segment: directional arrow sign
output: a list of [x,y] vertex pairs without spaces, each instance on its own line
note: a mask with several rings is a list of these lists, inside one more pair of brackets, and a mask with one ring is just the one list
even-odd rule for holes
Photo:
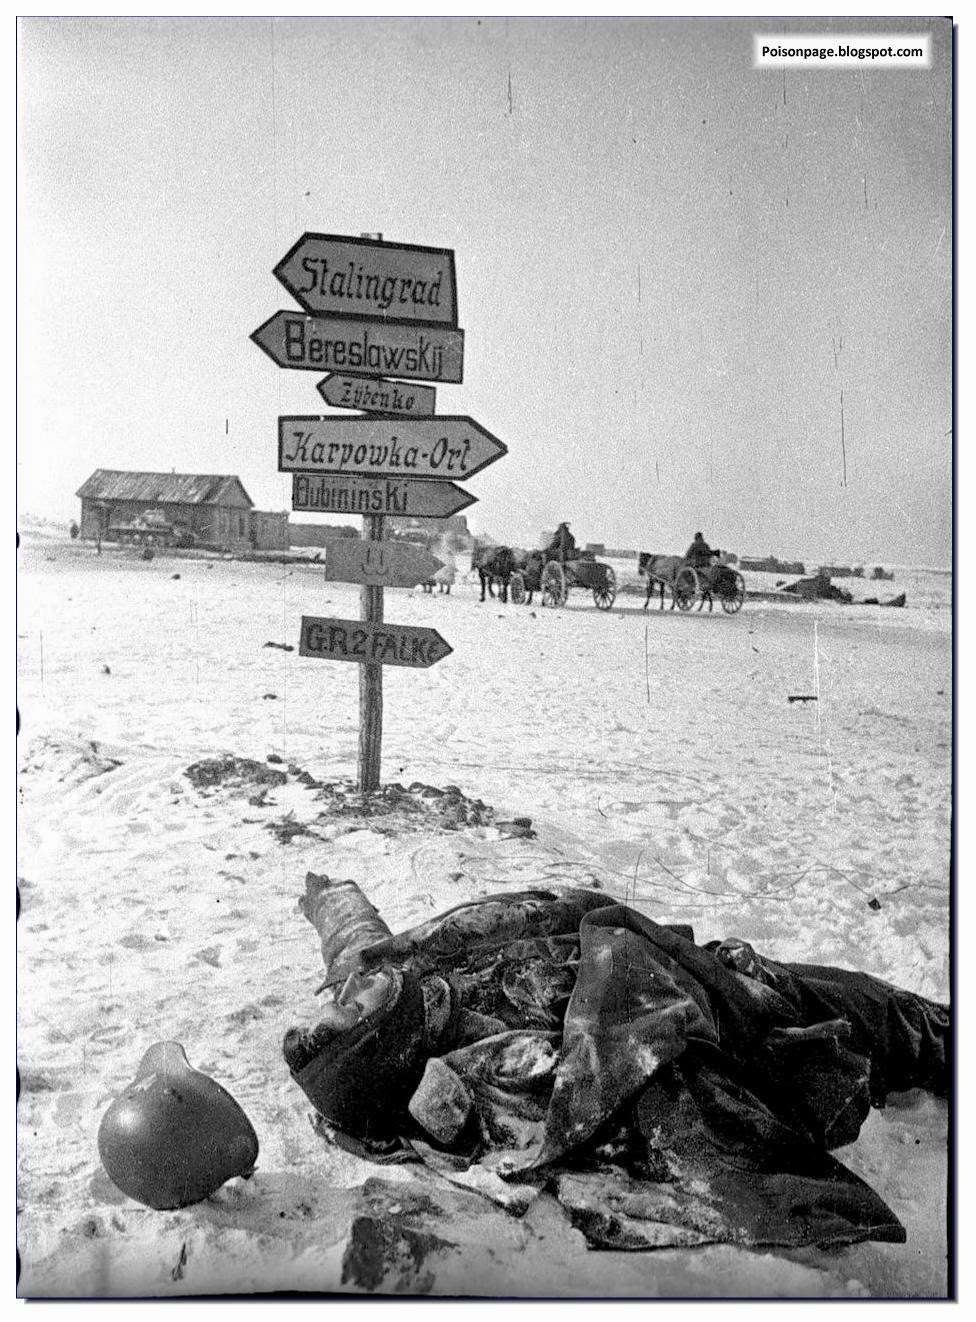
[[414,478],[469,478],[506,454],[508,447],[472,419],[462,415],[442,415],[429,419],[393,419],[366,417],[279,416],[279,472],[320,472],[341,475],[372,475]]
[[383,478],[352,478],[300,473],[293,477],[292,511],[363,515],[376,514],[409,516],[417,518],[448,518],[477,502],[477,498],[453,483]]
[[362,321],[345,318],[316,316],[294,311],[278,311],[249,337],[281,367],[317,371],[334,370],[385,374],[409,379],[458,383],[462,381],[464,330],[379,320]]
[[413,587],[428,580],[444,563],[422,547],[406,542],[399,543],[382,540],[365,540],[347,538],[330,544],[326,550],[325,577],[328,581],[360,583],[383,587]]
[[344,236],[306,232],[274,269],[274,274],[307,311],[346,317],[376,317],[457,326],[456,282],[453,251]]
[[427,669],[454,651],[435,629],[338,619],[303,616],[299,652],[301,656],[340,661],[395,665]]
[[334,407],[411,416],[432,416],[435,410],[436,390],[432,387],[417,385],[406,385],[381,379],[334,374],[317,383],[317,389],[327,403]]

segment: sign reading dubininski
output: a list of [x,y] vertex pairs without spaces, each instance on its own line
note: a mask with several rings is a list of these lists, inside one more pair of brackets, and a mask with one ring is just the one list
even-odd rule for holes
[[460,479],[470,477],[506,454],[507,447],[484,428],[465,415],[439,415],[429,419],[407,419],[289,416],[279,417],[279,472],[325,472],[337,474]]
[[452,482],[421,481],[387,478],[352,478],[321,474],[298,473],[293,476],[292,509],[297,512],[336,513],[367,516],[372,515],[406,516],[416,518],[450,518],[477,502],[477,498]]
[[332,370],[396,376],[414,380],[455,383],[462,382],[464,330],[381,320],[357,321],[346,318],[317,316],[299,312],[279,310],[249,337],[281,367],[315,371]]
[[403,244],[385,243],[378,240],[305,232],[274,269],[274,274],[306,311],[345,317],[361,317],[433,323],[453,327],[457,326],[457,302],[454,253],[450,250]]

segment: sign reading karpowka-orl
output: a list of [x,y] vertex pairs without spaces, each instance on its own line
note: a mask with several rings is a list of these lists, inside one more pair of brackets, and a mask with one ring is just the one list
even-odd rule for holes
[[506,454],[508,448],[488,431],[465,415],[440,415],[430,419],[405,419],[290,416],[279,417],[279,472],[325,472],[340,475],[388,475],[415,478],[469,478]]
[[361,621],[303,616],[299,652],[300,656],[332,660],[423,668],[428,668],[454,651],[435,629]]
[[368,584],[383,587],[413,587],[430,579],[445,564],[424,548],[410,543],[349,538],[329,543],[325,556],[325,577],[327,581]]
[[431,387],[349,375],[333,374],[320,381],[316,387],[326,403],[334,407],[372,412],[420,417],[428,417],[434,414],[437,390]]
[[336,477],[328,474],[299,474],[293,476],[292,511],[360,515],[387,515],[442,519],[452,517],[476,502],[477,498],[452,482],[413,481],[408,479]]
[[412,380],[458,383],[462,382],[464,331],[459,329],[381,320],[360,321],[341,316],[326,317],[291,311],[278,311],[249,337],[281,367],[315,371],[332,370],[403,377]]
[[373,239],[305,232],[274,269],[275,275],[306,311],[348,317],[362,316],[457,325],[457,303],[454,256],[451,250],[385,242]]

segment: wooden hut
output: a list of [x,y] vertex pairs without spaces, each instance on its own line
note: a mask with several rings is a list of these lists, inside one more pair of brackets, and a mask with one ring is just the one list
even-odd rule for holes
[[176,531],[176,539],[187,544],[227,550],[243,550],[256,546],[260,520],[255,519],[253,502],[238,477],[231,475],[198,475],[123,471],[97,469],[76,493],[81,500],[80,534],[82,538],[111,540],[117,529],[148,518],[163,522]]

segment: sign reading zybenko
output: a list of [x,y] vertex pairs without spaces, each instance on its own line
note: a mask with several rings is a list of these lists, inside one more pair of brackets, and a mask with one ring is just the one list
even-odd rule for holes
[[507,447],[484,428],[465,415],[439,415],[429,419],[409,419],[288,416],[279,418],[279,472],[325,472],[341,475],[370,475],[421,478],[468,478],[507,454]]
[[390,319],[458,325],[454,251],[368,239],[306,232],[273,270],[275,275],[306,311],[348,317],[384,317]]
[[400,382],[332,373],[317,384],[316,388],[327,404],[339,408],[411,416],[432,416],[435,410],[436,392],[434,387],[419,385],[406,385]]
[[302,616],[299,652],[300,656],[331,660],[394,665],[427,669],[454,651],[435,629],[330,618]]
[[298,473],[293,476],[292,511],[365,515],[373,514],[408,516],[416,518],[449,518],[477,502],[477,498],[452,482],[418,481],[406,479],[337,477],[327,474]]
[[464,330],[381,320],[363,321],[334,317],[330,318],[292,311],[278,311],[249,337],[281,367],[318,371],[326,370],[385,375],[438,382],[458,383],[462,382]]

